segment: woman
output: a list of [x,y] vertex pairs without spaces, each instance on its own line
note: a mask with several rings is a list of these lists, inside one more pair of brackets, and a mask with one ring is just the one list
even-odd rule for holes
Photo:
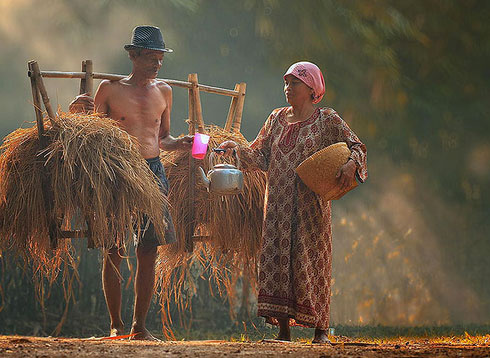
[[315,107],[325,94],[325,83],[320,69],[311,62],[299,62],[292,65],[284,75],[284,90],[289,107],[275,109],[268,118],[254,142],[248,147],[238,147],[234,141],[223,142],[219,147],[227,149],[229,155],[235,147],[244,162],[252,163],[250,169],[259,169],[267,172],[267,184],[259,268],[258,315],[266,317],[268,323],[279,323],[280,330],[277,339],[290,341],[290,324],[298,324],[315,328],[314,343],[329,343],[328,337],[332,251],[331,218],[331,204],[315,194],[297,176],[295,169],[305,159],[314,153],[334,143],[346,142],[351,151],[350,159],[342,166],[337,175],[339,185],[346,189],[355,177],[362,183],[367,178],[366,147],[333,109]]

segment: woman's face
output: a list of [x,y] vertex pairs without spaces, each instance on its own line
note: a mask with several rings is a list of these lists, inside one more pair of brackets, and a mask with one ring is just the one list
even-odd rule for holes
[[306,102],[312,102],[312,98],[313,90],[309,87],[303,82],[296,77],[290,74],[290,75],[285,76],[284,83],[284,91],[286,98],[287,102],[292,105],[300,105]]

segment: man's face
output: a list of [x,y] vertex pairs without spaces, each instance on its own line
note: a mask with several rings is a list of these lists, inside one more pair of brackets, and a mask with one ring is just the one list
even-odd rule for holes
[[148,78],[156,78],[161,67],[163,63],[164,53],[160,51],[151,50],[143,49],[140,54],[140,55],[133,58],[133,62],[136,69],[146,74]]

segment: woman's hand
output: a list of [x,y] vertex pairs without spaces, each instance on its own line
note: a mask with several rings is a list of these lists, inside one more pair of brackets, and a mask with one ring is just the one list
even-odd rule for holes
[[355,179],[356,165],[354,161],[355,160],[349,159],[339,170],[336,176],[338,182],[342,190],[344,190],[348,189],[351,184]]
[[224,149],[227,151],[223,154],[227,156],[228,156],[232,154],[234,149],[235,149],[239,146],[238,145],[236,142],[229,140],[228,141],[222,142],[219,146],[220,149]]

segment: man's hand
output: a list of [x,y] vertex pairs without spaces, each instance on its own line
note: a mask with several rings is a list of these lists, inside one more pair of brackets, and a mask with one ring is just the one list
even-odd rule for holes
[[355,179],[356,165],[354,161],[355,160],[349,159],[339,170],[336,176],[338,182],[342,190],[345,190],[349,188],[349,187]]
[[88,93],[85,93],[78,96],[70,103],[69,107],[69,111],[72,113],[78,113],[82,112],[86,113],[90,113],[94,112],[94,98],[90,97]]
[[188,135],[182,137],[176,138],[170,135],[165,136],[160,138],[160,148],[165,151],[186,150],[190,150],[192,147],[194,136]]
[[193,135],[186,135],[182,137],[176,139],[176,150],[189,150],[192,148],[194,137]]

